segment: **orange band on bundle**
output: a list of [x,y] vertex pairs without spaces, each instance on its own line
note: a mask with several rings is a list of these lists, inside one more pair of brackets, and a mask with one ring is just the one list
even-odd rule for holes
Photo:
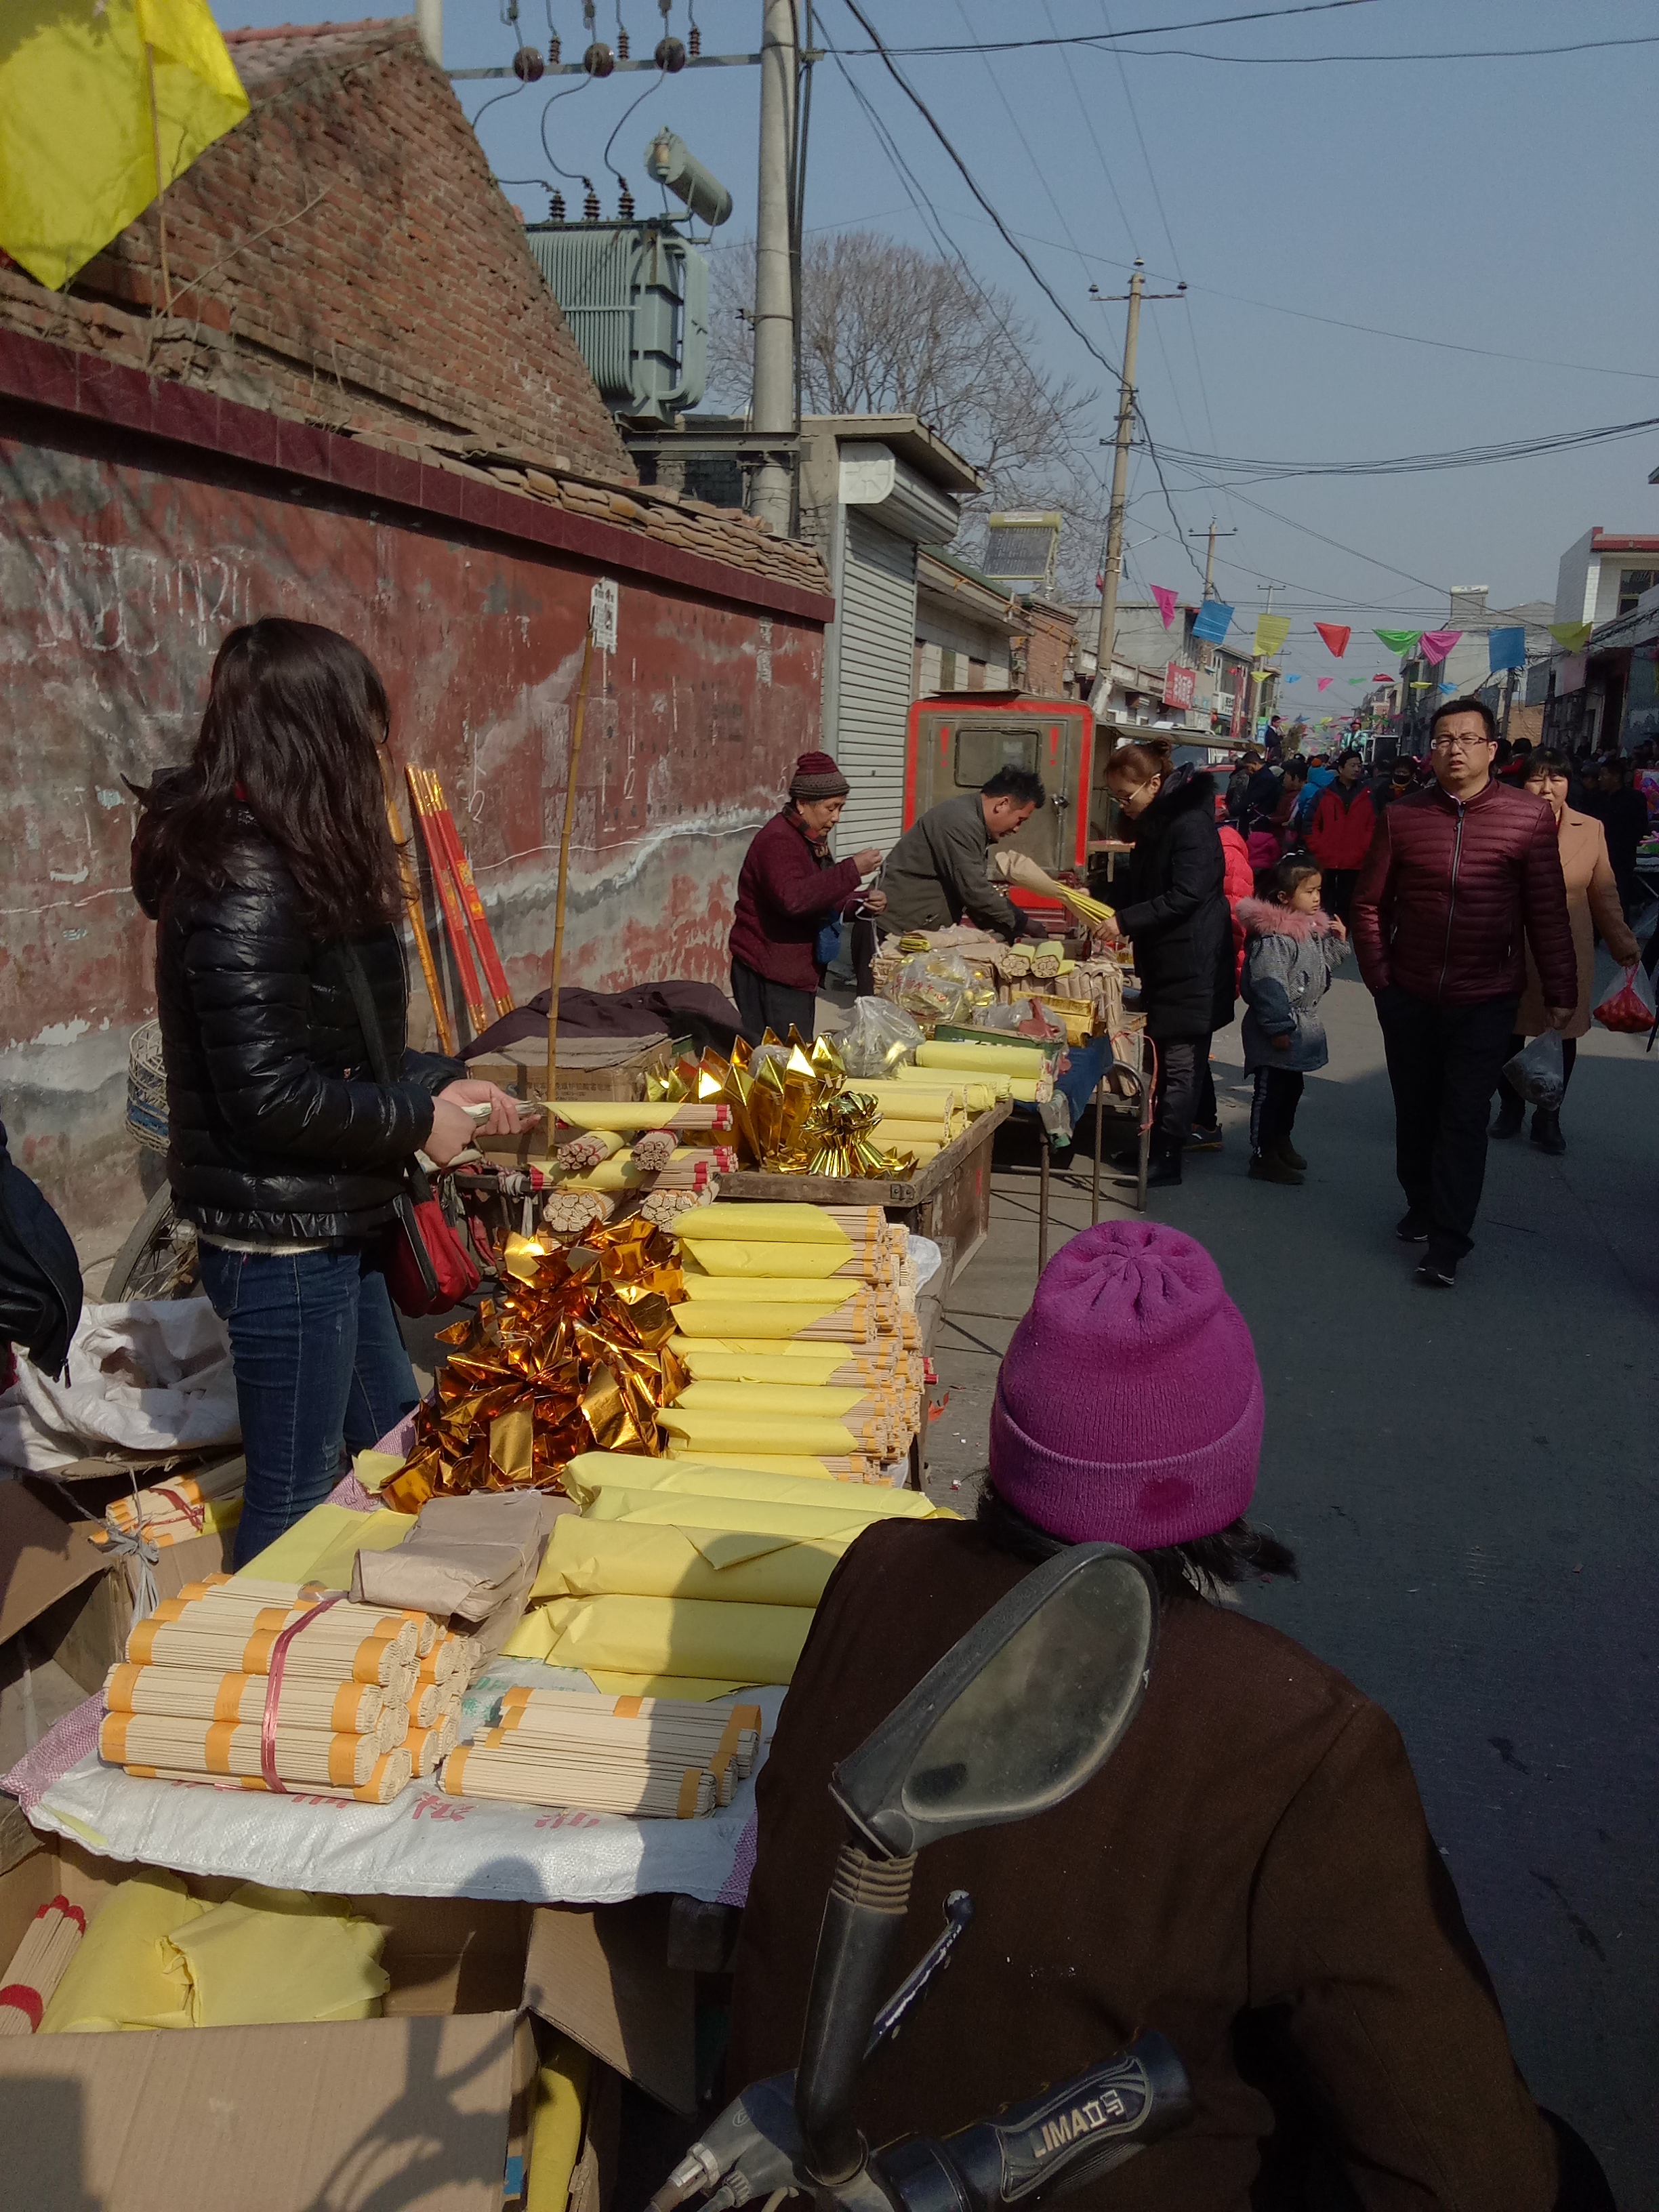
[[114,1668],[105,1690],[106,1706],[108,1712],[132,1711],[132,1700],[140,1668],[129,1663],[120,1663]]
[[459,1796],[464,1794],[463,1778],[471,1745],[461,1745],[450,1753],[444,1765],[442,1786],[446,1793]]
[[640,1717],[643,1700],[640,1696],[623,1696],[617,1698],[613,1707],[613,1717],[627,1718],[636,1718]]
[[240,1717],[243,1689],[247,1679],[244,1674],[228,1674],[222,1678],[215,1696],[214,1717],[215,1722],[236,1721]]
[[129,1662],[141,1666],[150,1662],[155,1635],[159,1624],[152,1615],[136,1626],[131,1632],[128,1646]]
[[206,1771],[211,1774],[228,1775],[231,1771],[230,1753],[235,1734],[235,1723],[229,1721],[218,1721],[209,1727],[204,1742],[204,1763]]
[[100,1755],[111,1763],[125,1764],[125,1753],[130,1716],[125,1711],[106,1715],[100,1731]]
[[685,1819],[696,1817],[702,1770],[696,1767],[687,1767],[684,1771],[678,1796],[676,1818]]
[[335,1732],[349,1733],[355,1730],[362,1704],[363,1686],[354,1682],[342,1683],[337,1694],[331,1717],[331,1724]]

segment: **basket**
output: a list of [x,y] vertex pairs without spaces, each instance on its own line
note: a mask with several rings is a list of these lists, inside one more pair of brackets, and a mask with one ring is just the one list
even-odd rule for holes
[[160,1023],[153,1020],[142,1024],[134,1031],[130,1045],[125,1120],[128,1129],[141,1147],[165,1153],[168,1146],[167,1089]]

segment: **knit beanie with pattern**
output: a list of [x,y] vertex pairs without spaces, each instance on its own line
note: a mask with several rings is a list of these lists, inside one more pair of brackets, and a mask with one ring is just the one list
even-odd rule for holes
[[1210,1255],[1194,1239],[1160,1223],[1115,1221],[1079,1234],[1049,1262],[1002,1362],[990,1424],[990,1479],[1005,1502],[1048,1533],[1071,1542],[1105,1540],[1146,1551],[1217,1533],[1244,1513],[1253,1495],[1265,1413],[1261,1382],[1250,1334]]
[[849,794],[850,785],[833,758],[823,751],[811,751],[799,757],[788,789],[792,799],[811,801]]

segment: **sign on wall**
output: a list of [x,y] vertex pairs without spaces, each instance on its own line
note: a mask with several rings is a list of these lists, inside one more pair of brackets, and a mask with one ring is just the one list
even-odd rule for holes
[[1194,705],[1196,692],[1197,672],[1172,659],[1166,666],[1163,698],[1163,705],[1187,710]]

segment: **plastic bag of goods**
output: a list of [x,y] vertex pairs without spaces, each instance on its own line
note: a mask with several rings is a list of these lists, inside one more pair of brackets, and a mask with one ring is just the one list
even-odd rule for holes
[[908,959],[900,973],[897,1000],[902,1008],[925,1024],[961,1021],[975,1006],[988,1000],[993,995],[963,958],[953,953],[932,950]]
[[1655,1005],[1652,986],[1639,962],[1625,967],[1619,987],[1593,1009],[1595,1021],[1616,1033],[1644,1034],[1654,1025]]
[[835,1038],[848,1076],[874,1079],[890,1073],[896,1066],[912,1058],[916,1046],[924,1041],[922,1030],[912,1016],[898,1006],[877,997],[858,997],[849,1023]]
[[1502,1073],[1511,1086],[1528,1103],[1548,1111],[1559,1108],[1565,1089],[1565,1062],[1560,1034],[1552,1029],[1535,1037],[1506,1063]]

